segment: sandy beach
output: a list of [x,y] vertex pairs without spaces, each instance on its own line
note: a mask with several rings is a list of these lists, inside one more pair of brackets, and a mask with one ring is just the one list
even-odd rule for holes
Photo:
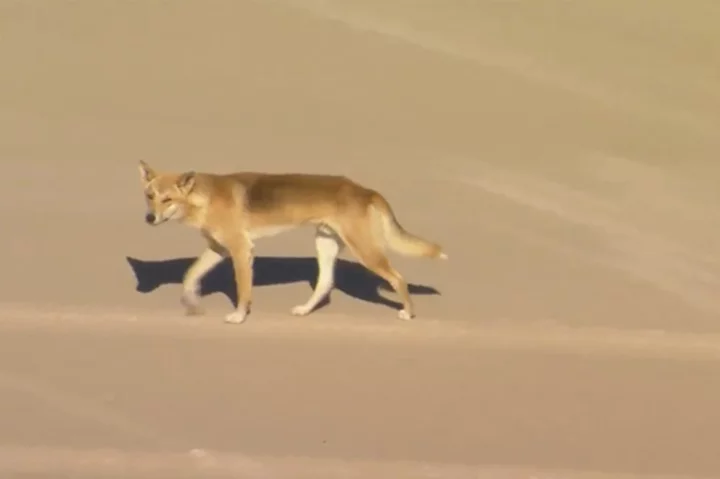
[[[0,291],[0,475],[4,478],[329,478],[647,479],[720,477],[720,213],[720,66],[720,4],[707,0],[681,4],[667,0],[543,1],[273,0],[16,2],[1,0],[0,150],[3,178]],[[253,312],[244,325],[225,325],[233,287],[228,263],[212,273],[205,286],[204,317],[186,317],[179,303],[181,275],[204,246],[199,234],[176,224],[148,228],[136,162],[142,159],[163,170],[303,172],[342,174],[384,193],[406,229],[442,243],[449,262],[391,257],[411,285],[418,317],[409,323],[396,319],[397,297],[344,252],[330,304],[304,318],[290,316],[290,308],[308,298],[316,273],[311,229],[257,241]]]

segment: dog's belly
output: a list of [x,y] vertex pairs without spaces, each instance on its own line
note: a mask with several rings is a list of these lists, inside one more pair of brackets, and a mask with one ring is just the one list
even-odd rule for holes
[[252,229],[248,232],[249,239],[253,241],[257,239],[274,236],[291,230],[297,228],[299,225],[278,225],[257,227]]

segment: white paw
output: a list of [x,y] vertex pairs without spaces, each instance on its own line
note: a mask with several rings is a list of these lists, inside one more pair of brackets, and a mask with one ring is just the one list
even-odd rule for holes
[[305,316],[307,315],[311,312],[312,308],[307,306],[308,305],[300,305],[293,307],[291,310],[291,314],[295,316]]
[[243,311],[235,311],[229,314],[225,318],[225,323],[235,324],[239,324],[245,321],[247,317],[247,312]]
[[185,307],[187,315],[198,315],[203,314],[203,310],[199,304],[199,296],[195,293],[191,291],[187,291],[182,294],[181,301],[182,305]]
[[409,320],[413,319],[414,315],[414,314],[411,313],[404,309],[403,309],[398,312],[398,318],[402,320]]

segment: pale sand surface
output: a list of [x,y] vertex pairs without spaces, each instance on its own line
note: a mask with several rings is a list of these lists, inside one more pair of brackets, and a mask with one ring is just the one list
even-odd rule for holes
[[[720,3],[710,0],[497,1],[310,0],[129,2],[84,0],[19,2],[0,1],[0,148],[3,176],[0,294],[0,477],[501,478],[720,477],[720,230],[718,177],[720,172]],[[304,231],[259,242],[254,313],[238,328],[221,323],[230,306],[226,267],[211,276],[204,318],[185,318],[180,312],[178,280],[202,244],[197,235],[178,226],[146,227],[136,164],[139,158],[166,169],[298,171],[344,173],[385,193],[407,229],[443,243],[449,262],[392,259],[416,289],[417,321],[400,324],[393,309],[372,296],[373,279],[351,263],[342,263],[331,304],[305,319],[289,317],[288,309],[306,299],[314,273],[311,233]]]

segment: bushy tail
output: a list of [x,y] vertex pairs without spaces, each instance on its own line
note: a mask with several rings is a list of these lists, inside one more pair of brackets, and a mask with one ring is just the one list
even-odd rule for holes
[[379,221],[383,237],[388,246],[393,250],[401,254],[409,256],[423,257],[446,260],[448,257],[442,250],[441,246],[435,243],[427,241],[408,232],[400,225],[394,214],[389,204],[381,195],[377,193],[373,195],[370,206],[374,222]]

